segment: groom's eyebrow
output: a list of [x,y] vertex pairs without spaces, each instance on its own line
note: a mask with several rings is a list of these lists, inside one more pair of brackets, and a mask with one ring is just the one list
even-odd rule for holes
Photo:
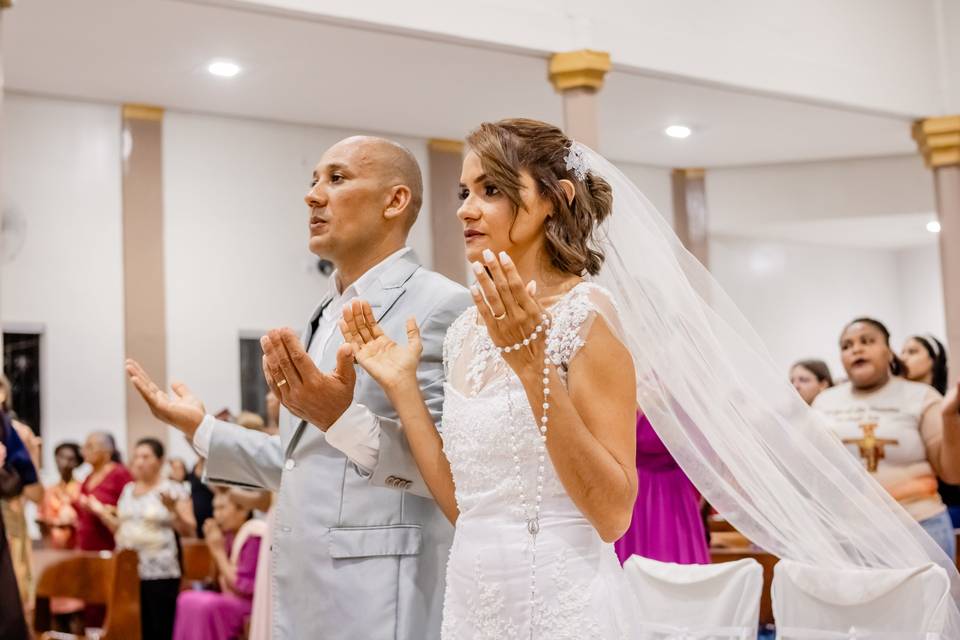
[[324,166],[319,172],[316,168],[313,172],[313,177],[318,178],[321,173],[328,173],[332,171],[339,170],[347,170],[347,166],[339,163],[333,163]]

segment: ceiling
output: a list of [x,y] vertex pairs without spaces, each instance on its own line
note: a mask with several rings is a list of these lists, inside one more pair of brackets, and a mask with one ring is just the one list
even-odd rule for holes
[[[441,42],[410,36],[179,0],[28,0],[3,13],[2,39],[5,82],[7,90],[118,103],[139,102],[175,109],[429,137],[460,138],[480,121],[520,115],[557,122],[562,119],[561,101],[547,80],[545,56],[491,49],[465,40],[461,43]],[[601,95],[601,151],[615,160],[659,166],[729,166],[915,153],[906,120],[613,70]],[[234,79],[213,78],[204,70],[213,58],[232,58],[245,69]],[[696,133],[685,141],[666,138],[661,129],[676,122],[690,125]]]

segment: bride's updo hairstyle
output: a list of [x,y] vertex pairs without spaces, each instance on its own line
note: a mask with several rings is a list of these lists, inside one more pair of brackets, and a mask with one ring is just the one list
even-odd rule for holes
[[[544,221],[546,249],[552,264],[562,271],[577,275],[597,275],[605,258],[594,242],[593,235],[599,224],[610,214],[612,205],[612,189],[604,179],[589,173],[581,181],[567,165],[566,158],[572,142],[558,127],[532,119],[506,119],[491,123],[484,123],[469,134],[466,140],[469,149],[476,153],[489,180],[513,203],[516,215],[522,206],[520,173],[527,171],[539,187],[539,195],[553,203],[553,214]],[[570,180],[576,189],[573,203],[569,203],[559,181],[563,179]]]

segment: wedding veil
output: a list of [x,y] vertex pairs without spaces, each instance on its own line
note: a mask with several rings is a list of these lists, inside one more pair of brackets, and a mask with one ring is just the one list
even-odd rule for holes
[[625,340],[635,360],[638,384],[637,400],[665,445],[705,498],[750,540],[775,556],[827,568],[911,568],[933,561],[947,569],[952,585],[952,605],[945,637],[960,637],[960,578],[954,564],[906,511],[875,481],[835,437],[820,416],[803,402],[749,323],[709,272],[686,250],[662,216],[626,176],[596,152],[575,142],[568,159],[578,178],[589,172],[606,180],[613,190],[613,211],[598,231],[599,244],[607,259],[594,281],[611,291],[618,306]]

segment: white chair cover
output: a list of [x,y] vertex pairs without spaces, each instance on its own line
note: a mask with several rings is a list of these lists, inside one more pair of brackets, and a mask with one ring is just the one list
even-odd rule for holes
[[740,640],[756,639],[758,630],[760,598],[763,586],[763,570],[758,562],[749,558],[727,563],[704,565],[685,565],[661,562],[635,555],[626,561],[624,569],[636,599],[643,632],[640,637],[644,640]]
[[778,640],[947,640],[943,633],[948,614],[950,582],[944,569],[932,563],[910,569],[825,569],[782,559],[775,567],[772,589],[772,601]]

